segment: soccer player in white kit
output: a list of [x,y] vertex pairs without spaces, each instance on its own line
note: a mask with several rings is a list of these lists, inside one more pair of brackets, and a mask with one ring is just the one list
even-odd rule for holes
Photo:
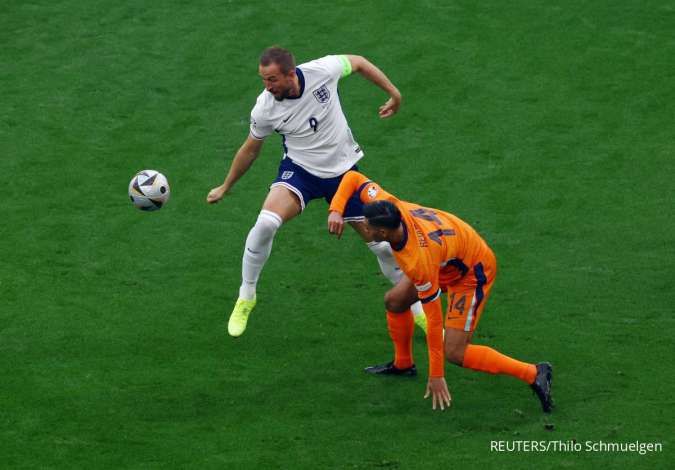
[[[292,53],[279,47],[269,47],[261,56],[258,70],[265,86],[251,113],[250,134],[236,154],[223,184],[211,190],[206,198],[208,203],[218,202],[250,167],[259,154],[265,138],[275,132],[281,135],[284,154],[277,177],[271,186],[260,213],[246,240],[242,265],[242,281],[238,298],[228,323],[228,334],[237,337],[245,331],[249,315],[256,303],[256,286],[264,265],[270,255],[274,236],[281,225],[300,214],[311,199],[324,198],[329,204],[344,174],[355,167],[357,161],[363,157],[363,151],[353,137],[341,108],[338,93],[338,80],[356,71],[389,94],[390,98],[379,110],[380,118],[387,118],[396,113],[401,103],[401,95],[385,74],[363,57],[354,55],[331,55],[296,66]],[[361,200],[355,198],[347,204],[344,217],[366,242],[377,257],[382,273],[396,284],[402,275],[394,260],[389,243],[370,240],[364,226]],[[413,307],[417,324],[426,331],[426,322],[420,303]]]

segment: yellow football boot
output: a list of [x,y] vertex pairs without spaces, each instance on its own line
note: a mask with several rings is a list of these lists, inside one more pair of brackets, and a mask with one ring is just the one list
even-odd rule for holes
[[238,337],[242,335],[246,328],[249,315],[256,304],[256,299],[247,300],[239,298],[236,303],[228,321],[228,333],[234,337]]

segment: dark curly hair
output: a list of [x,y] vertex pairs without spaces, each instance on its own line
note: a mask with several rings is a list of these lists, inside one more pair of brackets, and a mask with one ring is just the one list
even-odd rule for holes
[[391,202],[384,200],[379,200],[365,205],[363,210],[364,215],[371,226],[391,229],[395,229],[399,227],[401,223],[401,214],[398,208]]

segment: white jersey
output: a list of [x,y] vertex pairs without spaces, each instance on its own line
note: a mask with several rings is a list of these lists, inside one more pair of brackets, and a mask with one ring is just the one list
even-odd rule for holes
[[260,140],[275,132],[281,135],[284,154],[310,173],[321,178],[329,178],[338,176],[346,172],[363,156],[363,152],[353,137],[341,108],[337,88],[339,79],[351,73],[351,65],[345,56],[330,55],[298,66],[296,70],[300,86],[300,96],[279,101],[266,89],[259,95],[251,114],[250,136]]

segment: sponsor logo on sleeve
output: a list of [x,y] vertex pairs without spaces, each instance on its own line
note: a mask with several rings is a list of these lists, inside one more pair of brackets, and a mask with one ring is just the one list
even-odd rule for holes
[[367,191],[369,198],[374,199],[377,195],[378,192],[376,187],[374,186],[370,186]]

